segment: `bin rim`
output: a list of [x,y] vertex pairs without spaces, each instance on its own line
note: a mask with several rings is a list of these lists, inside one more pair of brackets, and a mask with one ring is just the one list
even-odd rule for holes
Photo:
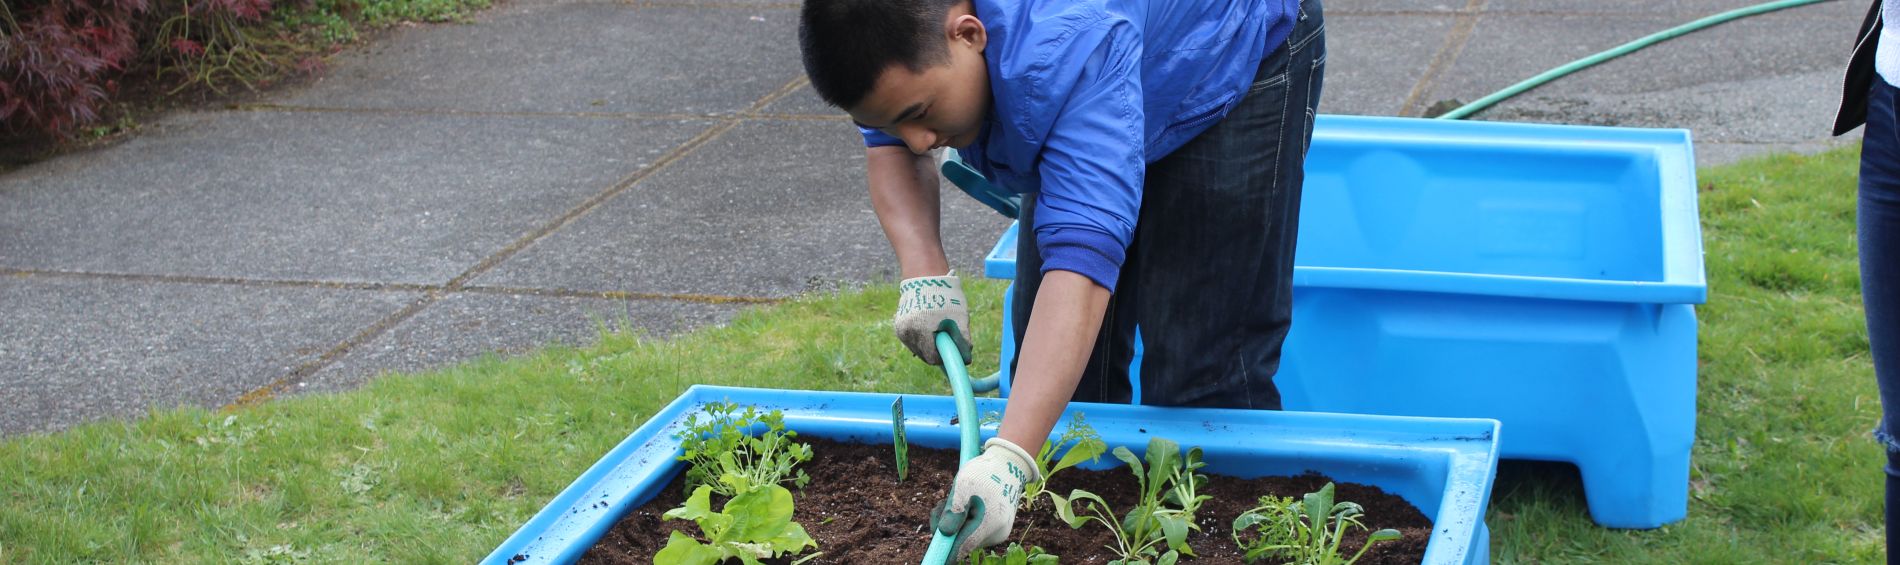
[[[956,410],[948,396],[773,389],[693,385],[638,426],[630,435],[599,459],[481,561],[486,564],[574,562],[628,511],[646,500],[639,497],[667,485],[678,467],[679,442],[671,438],[688,412],[707,402],[729,401],[787,410],[787,428],[803,423],[879,427],[865,439],[890,441],[888,407],[895,398],[903,397],[912,445],[926,444],[940,435],[945,445],[953,444],[956,426],[948,421]],[[1443,458],[1445,487],[1437,500],[1432,541],[1426,552],[1426,563],[1464,563],[1482,551],[1474,545],[1485,536],[1483,516],[1497,472],[1499,422],[1495,419],[1400,416],[1198,408],[1170,408],[1073,402],[1063,415],[1084,411],[1098,427],[1110,422],[1138,423],[1143,431],[1170,422],[1209,438],[1236,435],[1223,429],[1265,427],[1299,433],[1252,443],[1280,441],[1296,448],[1323,450],[1346,446]],[[1001,410],[1005,399],[979,398],[979,411]],[[1106,439],[1119,433],[1110,428],[1102,430]],[[1241,420],[1229,423],[1217,416]]]
[[[1708,297],[1700,226],[1691,132],[1679,129],[1456,121],[1413,118],[1321,115],[1316,120],[1314,139],[1410,144],[1492,146],[1507,144],[1517,147],[1597,152],[1642,153],[1654,161],[1658,175],[1658,200],[1662,247],[1660,280],[1616,280],[1418,270],[1294,265],[1294,287],[1429,292],[1599,302],[1666,304],[1704,304]],[[985,259],[985,276],[1001,279],[1014,279],[1019,222],[1011,223]]]

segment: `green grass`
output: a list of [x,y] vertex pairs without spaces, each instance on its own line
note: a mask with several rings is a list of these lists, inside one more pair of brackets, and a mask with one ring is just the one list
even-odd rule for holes
[[1883,559],[1881,450],[1868,434],[1881,414],[1860,304],[1854,221],[1858,150],[1851,148],[1811,156],[1783,155],[1699,172],[1709,302],[1698,309],[1700,371],[1697,439],[1693,448],[1691,503],[1687,520],[1653,531],[1606,530],[1591,525],[1574,469],[1512,464],[1502,470],[1488,521],[1494,529],[1494,558],[1497,563],[1880,563]]
[[[489,358],[430,374],[389,376],[351,393],[283,399],[225,414],[190,408],[159,413],[131,422],[94,423],[56,434],[19,437],[0,444],[0,562],[276,562],[304,556],[316,562],[467,563],[485,554],[640,423],[693,383],[841,390],[943,393],[942,373],[913,359],[890,335],[889,307],[897,301],[894,287],[882,286],[861,292],[815,297],[742,313],[729,324],[667,341],[607,333],[595,347],[549,349],[513,359]],[[994,282],[968,281],[978,328],[996,328],[1002,286]],[[993,350],[971,370],[985,375],[995,367]],[[976,339],[997,340],[996,334],[980,331]]]
[[[468,562],[482,556],[633,428],[692,383],[841,390],[942,393],[941,373],[912,359],[888,334],[893,288],[880,286],[747,311],[730,323],[666,341],[609,333],[594,347],[549,349],[510,359],[488,358],[443,371],[385,377],[356,392],[286,399],[228,413],[189,409],[0,441],[0,562]],[[1784,156],[1702,171],[1702,209],[1711,298],[1698,312],[1701,322],[1699,419],[1689,519],[1654,531],[1607,531],[1589,522],[1574,471],[1560,466],[1508,464],[1502,471],[1490,517],[1497,563],[1874,563],[1882,558],[1880,449],[1866,435],[1879,414],[1859,305],[1852,218],[1857,153],[1850,149],[1813,156]],[[1001,284],[971,280],[976,343],[995,343]],[[978,353],[977,375],[994,369],[994,349]]]
[[290,3],[273,12],[275,23],[287,30],[309,30],[331,43],[340,43],[355,40],[361,28],[378,28],[409,22],[445,22],[462,20],[476,11],[489,7],[493,0],[313,0],[305,4]]

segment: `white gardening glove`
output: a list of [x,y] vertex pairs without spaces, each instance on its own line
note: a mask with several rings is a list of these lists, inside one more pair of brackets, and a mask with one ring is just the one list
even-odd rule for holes
[[971,363],[971,345],[965,334],[969,326],[967,304],[958,279],[952,270],[948,275],[905,279],[900,284],[900,296],[894,321],[894,330],[898,339],[916,355],[931,365],[942,365],[934,335],[937,331],[950,331],[966,364]]
[[938,532],[957,538],[958,544],[952,555],[953,560],[960,562],[974,551],[1006,541],[1026,482],[1041,480],[1040,472],[1030,455],[1020,447],[1002,438],[992,438],[985,443],[981,454],[962,464],[951,488],[949,498],[932,513],[932,523]]

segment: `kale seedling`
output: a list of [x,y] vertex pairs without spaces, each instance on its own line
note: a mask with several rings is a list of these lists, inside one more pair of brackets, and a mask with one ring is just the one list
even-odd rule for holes
[[[1182,555],[1195,556],[1185,541],[1189,529],[1198,529],[1191,512],[1209,497],[1194,493],[1205,477],[1192,472],[1202,466],[1199,448],[1194,448],[1184,457],[1176,443],[1162,438],[1151,438],[1146,455],[1146,465],[1125,447],[1117,447],[1112,453],[1127,464],[1140,485],[1140,497],[1135,508],[1119,518],[1100,496],[1077,488],[1067,497],[1051,494],[1059,517],[1074,529],[1092,521],[1109,528],[1116,538],[1116,546],[1108,548],[1121,556],[1108,565],[1173,565]],[[1185,478],[1189,485],[1178,492],[1174,483]],[[1074,506],[1083,502],[1085,514],[1078,514]]]
[[[1335,485],[1329,482],[1317,492],[1307,494],[1298,502],[1285,498],[1265,496],[1260,499],[1260,505],[1241,514],[1234,522],[1232,528],[1234,540],[1244,552],[1243,559],[1251,563],[1263,558],[1271,558],[1298,565],[1352,565],[1374,544],[1400,539],[1401,533],[1392,529],[1382,529],[1371,533],[1364,545],[1349,559],[1338,556],[1340,542],[1348,526],[1367,529],[1358,519],[1365,513],[1360,505],[1352,502],[1334,502]],[[1258,528],[1259,536],[1249,540],[1243,539],[1241,532]]]
[[[761,414],[752,405],[740,409],[735,403],[716,402],[705,405],[706,419],[700,419],[698,414],[688,414],[685,429],[674,435],[681,442],[684,452],[678,459],[690,463],[686,473],[686,488],[708,486],[721,495],[732,497],[740,493],[720,478],[728,474],[740,476],[750,485],[765,485],[789,482],[801,489],[809,482],[809,477],[797,465],[811,458],[812,452],[808,444],[793,441],[797,434],[784,429],[782,411],[776,410]],[[756,436],[748,435],[753,427],[763,424],[766,430]]]
[[[1024,484],[1025,495],[1021,507],[1026,510],[1032,508],[1040,497],[1047,495],[1053,497],[1053,493],[1046,490],[1045,486],[1056,472],[1078,465],[1085,460],[1096,461],[1108,449],[1097,432],[1084,419],[1082,414],[1078,413],[1071,417],[1068,427],[1058,439],[1044,443],[1035,458],[1043,480]],[[1055,458],[1059,450],[1063,454],[1059,459]]]
[[967,561],[967,565],[1059,565],[1059,556],[1047,554],[1039,547],[1031,546],[1026,548],[1018,543],[1012,542],[1001,556],[992,551],[982,550],[970,554]]
[[[798,523],[792,521],[794,506],[791,492],[778,484],[751,485],[738,475],[724,475],[720,480],[741,493],[729,499],[720,512],[710,511],[711,486],[699,486],[683,507],[670,510],[663,515],[664,519],[687,519],[695,521],[709,542],[705,543],[676,530],[671,533],[667,545],[655,557],[655,565],[714,565],[730,558],[737,558],[746,565],[760,565],[760,560],[798,553],[809,547],[816,547],[816,543]],[[798,561],[801,563],[818,556],[814,554]]]

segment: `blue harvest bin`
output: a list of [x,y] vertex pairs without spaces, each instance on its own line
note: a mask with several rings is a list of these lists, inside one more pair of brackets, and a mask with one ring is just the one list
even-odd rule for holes
[[[1509,433],[1501,444],[1503,457],[1568,462],[1579,466],[1592,518],[1604,527],[1651,528],[1685,518],[1695,417],[1696,325],[1693,305],[1706,301],[1692,149],[1688,131],[1517,124],[1395,118],[1320,116],[1308,158],[1294,281],[1294,322],[1276,379],[1286,409],[1394,415],[1496,418]],[[1012,225],[992,252],[984,269],[991,278],[1014,278],[1017,227]],[[1005,315],[1003,331],[1004,393],[1015,341]]]
[[[1339,480],[1373,485],[1405,499],[1435,521],[1424,564],[1487,564],[1489,533],[1482,521],[1496,471],[1498,423],[1494,420],[1399,417],[1231,410],[1183,409],[1076,403],[1069,410],[1083,412],[1109,445],[1143,449],[1151,433],[1203,449],[1208,471],[1239,477],[1294,475],[1313,469]],[[654,497],[681,469],[679,443],[672,438],[687,416],[710,402],[727,401],[784,411],[786,427],[804,436],[887,444],[891,441],[890,406],[897,395],[694,386],[658,413],[597,462],[482,561],[486,564],[574,562],[626,513]],[[942,396],[906,396],[906,433],[912,445],[954,449],[958,440],[953,399]],[[977,409],[982,412],[1002,410],[1003,400],[979,397]],[[1111,468],[1121,464],[1106,457],[1094,468]]]

